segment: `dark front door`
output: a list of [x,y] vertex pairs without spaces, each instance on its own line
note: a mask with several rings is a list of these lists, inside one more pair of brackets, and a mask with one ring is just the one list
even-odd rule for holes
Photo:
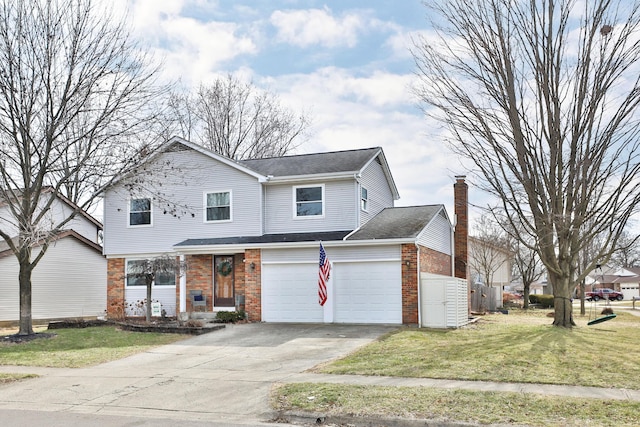
[[215,272],[214,277],[214,306],[219,307],[235,307],[234,276],[234,256],[214,256],[214,268]]

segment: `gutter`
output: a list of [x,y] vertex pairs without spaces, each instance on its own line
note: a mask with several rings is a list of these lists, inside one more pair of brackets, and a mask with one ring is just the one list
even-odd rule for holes
[[[319,241],[306,241],[304,242],[285,242],[245,244],[210,245],[174,246],[171,248],[176,252],[181,254],[194,253],[221,253],[240,252],[246,249],[284,249],[307,248],[314,248],[318,246]],[[323,246],[328,247],[342,247],[367,246],[379,246],[394,245],[410,243],[415,243],[415,238],[399,238],[395,239],[381,239],[359,240],[347,241],[343,240],[337,241],[323,241]]]

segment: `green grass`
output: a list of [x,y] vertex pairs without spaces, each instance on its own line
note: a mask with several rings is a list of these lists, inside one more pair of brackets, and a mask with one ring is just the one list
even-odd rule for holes
[[564,397],[560,398],[518,393],[476,392],[461,390],[446,390],[421,387],[382,387],[300,383],[283,385],[275,388],[272,395],[272,405],[279,410],[300,410],[329,415],[341,415],[379,417],[398,417],[487,424],[511,424],[535,426],[637,426],[640,403]]
[[[637,360],[640,343],[640,318],[617,310],[618,318],[593,326],[586,326],[589,316],[574,315],[579,326],[570,330],[550,326],[552,319],[547,316],[548,310],[536,310],[531,312],[511,311],[509,315],[491,315],[483,317],[478,323],[456,330],[401,329],[341,359],[315,368],[316,373],[374,375],[490,381],[558,384],[635,389],[640,389],[640,365]],[[271,401],[278,410],[300,410],[336,415],[364,415],[452,420],[462,422],[515,424],[537,426],[637,426],[640,412],[640,402],[575,398],[530,394],[464,391],[420,387],[408,388],[299,383],[287,384],[274,388]]]
[[185,335],[173,334],[130,332],[119,330],[112,326],[102,326],[77,329],[56,329],[47,333],[56,333],[53,338],[41,338],[18,344],[0,342],[0,365],[32,366],[78,368],[94,365],[118,359],[147,350],[151,348],[185,339]]
[[317,369],[323,373],[391,376],[556,384],[640,389],[640,366],[637,362],[637,352],[640,345],[640,317],[621,312],[617,318],[594,326],[586,326],[587,318],[576,320],[585,325],[571,330],[550,326],[551,319],[539,314],[529,315],[517,314],[485,316],[478,324],[455,330],[404,329],[366,347],[342,359]]

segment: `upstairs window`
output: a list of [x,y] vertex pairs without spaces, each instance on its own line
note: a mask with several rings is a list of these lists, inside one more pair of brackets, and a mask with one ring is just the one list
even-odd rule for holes
[[138,226],[151,225],[151,217],[152,219],[151,210],[151,200],[148,198],[143,198],[139,199],[131,199],[129,206],[129,226]]
[[361,208],[363,211],[367,211],[368,207],[368,192],[366,188],[362,187],[361,188]]
[[205,222],[226,221],[231,221],[231,191],[224,192],[206,193],[205,196]]
[[309,186],[307,187],[294,187],[295,201],[295,217],[307,217],[314,216],[319,217],[324,215],[324,186]]

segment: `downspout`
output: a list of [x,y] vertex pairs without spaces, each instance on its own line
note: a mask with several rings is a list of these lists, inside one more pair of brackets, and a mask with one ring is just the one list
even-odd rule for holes
[[420,265],[421,258],[420,253],[420,247],[416,241],[415,245],[417,250],[417,288],[418,310],[418,328],[422,328],[421,321],[422,316],[421,309],[421,279],[420,274],[421,270]]

